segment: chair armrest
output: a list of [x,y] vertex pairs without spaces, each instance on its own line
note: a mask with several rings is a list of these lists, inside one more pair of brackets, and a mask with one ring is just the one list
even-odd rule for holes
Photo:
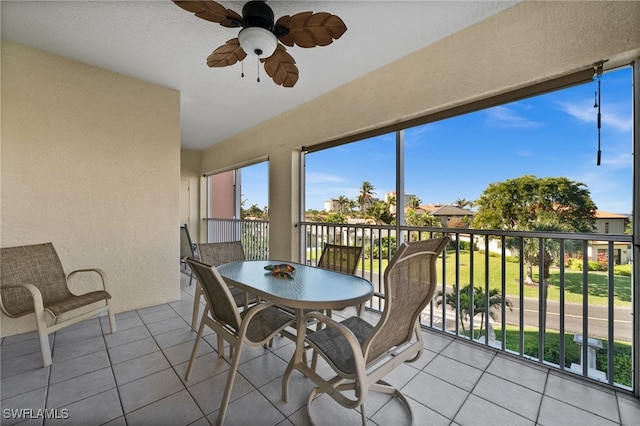
[[102,290],[108,291],[107,290],[107,278],[106,274],[102,269],[98,268],[88,268],[84,269],[81,269],[75,270],[69,273],[66,278],[67,282],[68,282],[70,278],[76,274],[81,273],[95,273],[99,275],[102,285]]
[[249,323],[250,321],[257,313],[274,305],[272,302],[261,302],[253,306],[243,318],[242,316],[242,322],[245,323]]
[[[8,289],[12,289],[23,288],[29,291],[32,297],[33,302],[34,306],[34,313],[44,312],[44,307],[42,295],[37,286],[32,284],[24,283],[19,285],[9,286],[3,286],[2,288],[3,290]],[[3,305],[3,311],[7,312],[6,311]]]

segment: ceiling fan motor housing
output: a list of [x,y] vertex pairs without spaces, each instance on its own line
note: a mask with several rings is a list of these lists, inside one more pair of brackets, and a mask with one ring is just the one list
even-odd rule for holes
[[250,1],[244,5],[242,11],[243,21],[242,28],[253,27],[260,27],[273,32],[274,26],[274,14],[271,8],[267,5],[265,1]]

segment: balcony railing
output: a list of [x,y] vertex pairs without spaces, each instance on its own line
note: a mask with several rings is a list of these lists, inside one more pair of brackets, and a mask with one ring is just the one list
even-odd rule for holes
[[[632,236],[587,233],[521,232],[451,228],[409,227],[305,222],[301,224],[303,250],[301,261],[315,266],[325,243],[364,246],[357,274],[371,281],[377,293],[368,303],[368,309],[381,310],[384,302],[383,287],[384,271],[399,242],[449,235],[453,240],[438,261],[438,286],[436,296],[422,314],[422,325],[486,346],[620,389],[634,390],[633,368],[636,364],[633,338],[634,296],[632,273]],[[268,258],[268,221],[214,220],[208,220],[210,240],[214,236],[219,240],[240,236],[251,258]],[[258,241],[265,243],[260,250],[252,251]]]
[[208,242],[217,242],[242,241],[246,259],[252,260],[269,259],[269,220],[253,220],[206,218]]

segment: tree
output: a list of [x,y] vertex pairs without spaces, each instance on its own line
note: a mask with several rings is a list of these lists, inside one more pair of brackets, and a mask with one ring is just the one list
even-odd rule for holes
[[407,212],[405,217],[405,221],[406,225],[411,226],[420,226],[439,227],[443,227],[442,222],[436,217],[432,213],[426,212],[422,214],[418,214],[415,209],[411,208]]
[[261,209],[259,208],[257,204],[253,204],[246,210],[242,209],[242,218],[259,218],[257,219],[265,218],[265,212]]
[[327,215],[327,216],[324,220],[324,222],[329,223],[346,223],[346,220],[342,214],[338,213],[331,213]]
[[372,200],[374,192],[374,186],[368,181],[363,181],[361,186],[360,193],[358,197],[358,201],[361,213],[364,213],[372,204]]
[[344,214],[345,210],[345,209],[349,207],[349,200],[346,196],[342,195],[341,195],[337,198],[338,210],[339,208],[338,213],[340,214]]
[[468,200],[464,199],[466,198],[456,199],[455,203],[459,208],[472,207],[473,207],[474,203],[473,201]]
[[[459,293],[459,304],[458,301],[458,295],[457,286],[454,284],[452,293],[446,293],[443,298],[443,292],[439,290],[436,294],[436,304],[438,307],[445,303],[453,310],[459,309],[459,318],[462,329],[464,335],[466,335],[465,321],[469,321],[471,315],[475,316],[481,313],[480,328],[476,336],[474,330],[470,330],[472,340],[482,337],[485,320],[485,315],[489,315],[492,320],[496,321],[496,311],[502,307],[503,297],[497,289],[490,289],[488,296],[488,305],[483,288],[479,286],[472,289],[471,284],[462,288]],[[504,299],[505,306],[512,310],[513,304],[509,299]],[[472,307],[471,300],[472,292],[473,294],[473,313],[471,307]]]
[[420,198],[414,195],[413,195],[409,198],[408,203],[408,207],[412,209],[416,209],[419,208],[421,202]]
[[383,201],[379,201],[367,209],[367,214],[374,219],[376,223],[390,224],[395,220],[389,209],[389,204]]
[[583,183],[572,181],[565,177],[556,177],[538,178],[532,175],[526,175],[517,178],[490,184],[484,191],[476,203],[478,210],[473,223],[476,228],[502,229],[509,230],[531,230],[532,224],[541,219],[546,220],[552,220],[563,225],[568,225],[570,229],[576,232],[590,232],[594,229],[596,205],[591,199],[589,191]]

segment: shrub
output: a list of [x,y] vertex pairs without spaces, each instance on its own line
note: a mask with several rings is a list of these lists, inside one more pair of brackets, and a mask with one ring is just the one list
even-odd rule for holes
[[608,265],[598,261],[588,261],[588,270],[591,271],[607,271],[608,269]]
[[381,238],[381,243],[379,246],[378,244],[374,245],[372,255],[375,260],[379,255],[383,259],[388,259],[392,258],[395,253],[397,249],[397,244],[395,236],[389,237],[385,236]]
[[631,263],[626,265],[615,265],[614,268],[614,275],[627,276],[631,276],[632,271],[632,267]]
[[565,266],[570,269],[575,270],[580,270],[581,272],[583,263],[582,259],[572,258],[568,258],[565,263]]

